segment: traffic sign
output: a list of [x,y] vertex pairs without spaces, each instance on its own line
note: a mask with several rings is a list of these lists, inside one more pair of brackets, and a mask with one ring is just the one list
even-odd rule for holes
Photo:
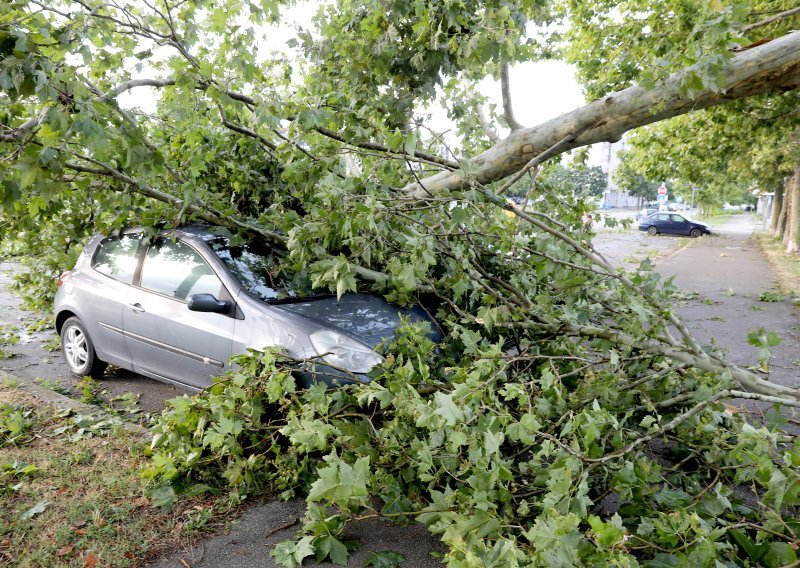
[[666,186],[662,184],[658,189],[658,192],[659,196],[668,194],[667,193],[667,189]]
[[659,204],[666,203],[667,201],[668,196],[665,194],[660,194],[657,196],[657,200]]

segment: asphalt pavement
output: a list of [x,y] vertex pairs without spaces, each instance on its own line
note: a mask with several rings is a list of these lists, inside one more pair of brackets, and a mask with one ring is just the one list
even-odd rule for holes
[[[748,343],[748,333],[762,328],[777,332],[782,343],[773,349],[768,374],[763,377],[780,384],[800,387],[800,310],[785,293],[779,301],[764,301],[758,298],[768,292],[777,292],[778,282],[769,263],[763,255],[754,239],[755,217],[750,214],[733,214],[725,225],[715,228],[712,236],[701,238],[676,254],[658,263],[657,270],[665,278],[674,276],[676,285],[683,290],[697,295],[684,294],[685,300],[675,300],[675,307],[700,343],[722,350],[732,362],[745,367],[757,364],[757,348]],[[781,298],[780,294],[766,295],[774,300]],[[656,236],[655,239],[671,237]]]

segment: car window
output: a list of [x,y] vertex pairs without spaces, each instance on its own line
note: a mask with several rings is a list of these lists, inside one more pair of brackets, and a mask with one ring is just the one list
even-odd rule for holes
[[222,235],[208,242],[211,249],[223,262],[231,273],[239,282],[245,290],[258,299],[268,302],[279,302],[308,297],[314,295],[309,284],[303,281],[302,274],[292,279],[286,278],[279,269],[277,260],[273,252],[269,247],[259,243],[246,241],[239,244],[232,244],[230,239]]
[[654,219],[661,221],[667,221],[669,218],[669,216],[665,214],[659,214],[654,216]]
[[687,222],[685,218],[679,215],[671,215],[671,218],[673,222],[681,223],[685,223]]
[[221,282],[198,252],[183,242],[160,239],[149,248],[143,264],[140,283],[141,287],[184,301],[190,295],[202,293],[209,293],[219,299],[221,290]]
[[139,234],[128,234],[130,235],[117,236],[105,238],[98,246],[92,261],[92,268],[101,273],[121,282],[128,284],[132,283],[137,263],[137,254],[140,238]]

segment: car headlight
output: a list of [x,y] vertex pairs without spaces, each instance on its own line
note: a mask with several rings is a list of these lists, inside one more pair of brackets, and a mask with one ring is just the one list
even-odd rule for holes
[[355,373],[366,373],[383,361],[383,357],[367,346],[334,331],[323,330],[310,334],[309,338],[314,348],[324,361],[336,367],[343,368]]

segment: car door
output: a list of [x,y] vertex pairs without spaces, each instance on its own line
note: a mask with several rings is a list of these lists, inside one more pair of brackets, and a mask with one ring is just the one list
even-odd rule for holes
[[149,247],[144,257],[137,286],[131,288],[124,311],[123,324],[135,371],[197,387],[203,387],[211,384],[211,377],[221,373],[231,355],[231,345],[235,319],[228,314],[190,311],[185,300],[193,294],[208,293],[219,299],[230,300],[228,293],[215,273],[199,253],[187,243],[161,238]]
[[123,316],[124,302],[130,290],[137,264],[137,253],[140,241],[139,233],[105,237],[99,244],[91,260],[91,270],[80,276],[87,280],[80,286],[75,288],[75,294],[80,298],[74,302],[82,307],[82,318],[93,340],[94,346],[103,361],[130,369],[130,353],[123,332]]
[[675,234],[684,235],[689,235],[691,229],[691,225],[683,216],[675,214],[671,214],[670,219],[671,225]]
[[659,233],[670,233],[669,215],[665,213],[659,213],[652,216],[652,224],[657,228]]

